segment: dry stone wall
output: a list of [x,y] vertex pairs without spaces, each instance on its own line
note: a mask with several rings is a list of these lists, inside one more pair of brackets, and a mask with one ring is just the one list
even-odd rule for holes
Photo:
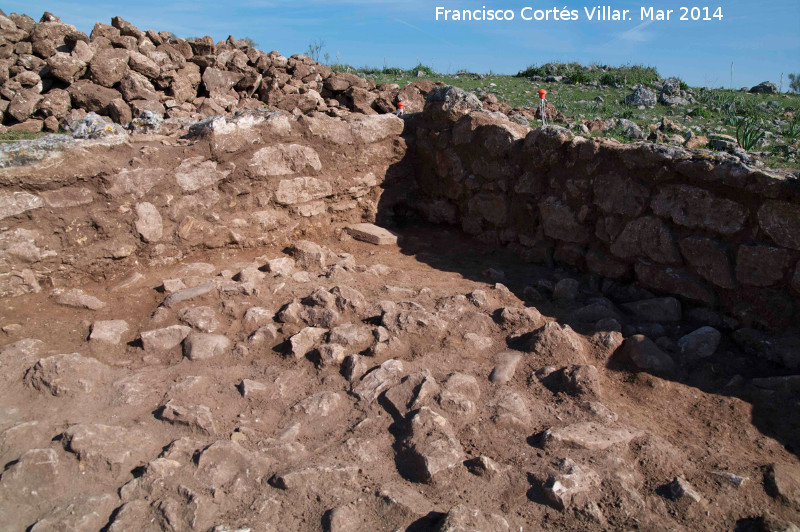
[[578,138],[562,128],[550,126],[531,131],[500,114],[481,110],[472,97],[453,87],[433,89],[423,114],[410,119],[409,126],[416,138],[418,166],[418,207],[430,221],[460,224],[463,230],[490,244],[509,246],[531,261],[561,263],[614,280],[636,281],[656,293],[675,295],[687,304],[720,307],[745,324],[781,328],[797,323],[800,290],[800,180],[794,175],[751,168],[725,154],[653,144],[621,144],[613,140]]
[[374,220],[387,174],[402,171],[406,147],[400,135],[404,122],[395,116],[351,114],[346,120],[321,114],[294,116],[281,111],[247,111],[231,119],[217,117],[194,126],[188,138],[153,136],[135,142],[129,137],[70,142],[63,146],[36,149],[37,144],[47,144],[48,140],[20,142],[13,151],[0,153],[0,157],[9,167],[0,170],[0,296],[12,296],[58,286],[63,277],[76,274],[108,275],[115,266],[125,269],[175,262],[194,249],[227,247],[252,247],[268,243],[287,244],[300,235],[328,232],[333,225]]

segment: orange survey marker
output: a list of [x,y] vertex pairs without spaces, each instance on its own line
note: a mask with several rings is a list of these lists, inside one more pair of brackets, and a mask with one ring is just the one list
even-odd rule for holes
[[404,113],[404,103],[402,100],[398,102],[397,106],[397,110],[396,115],[398,116],[402,116]]
[[547,125],[546,118],[546,108],[545,101],[546,103],[545,97],[547,93],[546,89],[541,89],[537,92],[540,99],[540,116],[541,114],[542,125]]

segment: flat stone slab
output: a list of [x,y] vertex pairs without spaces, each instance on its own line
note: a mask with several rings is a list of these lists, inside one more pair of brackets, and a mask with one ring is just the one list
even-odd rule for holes
[[347,227],[346,230],[354,239],[377,245],[397,245],[397,235],[386,229],[369,223],[359,223]]

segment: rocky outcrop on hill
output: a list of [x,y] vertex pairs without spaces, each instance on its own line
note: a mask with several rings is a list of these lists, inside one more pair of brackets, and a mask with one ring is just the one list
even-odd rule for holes
[[109,25],[98,22],[88,36],[48,12],[37,22],[29,16],[0,12],[0,122],[11,130],[27,132],[69,130],[74,122],[91,112],[123,126],[146,111],[165,118],[194,119],[268,106],[296,114],[318,111],[334,116],[343,116],[352,112],[364,114],[393,113],[399,100],[404,100],[406,112],[421,111],[425,97],[433,86],[431,82],[415,82],[403,88],[395,84],[379,85],[350,73],[336,72],[304,55],[283,56],[276,51],[266,53],[232,37],[215,44],[209,36],[184,41],[167,31],[141,30],[119,17],[114,17]]

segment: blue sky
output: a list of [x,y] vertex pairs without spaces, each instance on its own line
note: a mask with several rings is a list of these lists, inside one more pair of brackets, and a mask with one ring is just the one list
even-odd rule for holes
[[[789,72],[800,72],[800,0],[773,0],[766,2],[727,0],[704,4],[696,0],[693,5],[722,7],[722,21],[679,21],[679,6],[694,2],[620,0],[606,3],[568,2],[552,3],[516,1],[474,2],[407,0],[401,2],[384,0],[278,0],[176,1],[138,0],[134,2],[59,0],[3,0],[0,5],[6,12],[24,12],[37,19],[46,9],[89,34],[95,21],[109,23],[112,16],[119,15],[143,29],[169,30],[182,37],[210,35],[217,41],[230,35],[253,38],[263,50],[276,49],[285,55],[304,52],[312,41],[323,41],[333,61],[339,55],[342,62],[359,65],[411,67],[419,61],[445,73],[465,69],[478,72],[514,73],[530,64],[554,60],[616,64],[638,63],[656,66],[664,76],[677,75],[693,86],[729,86],[730,66],[734,63],[733,86],[737,88],[768,80],[778,83],[783,72],[785,90]],[[435,20],[435,6],[451,9],[508,9],[514,11],[516,20],[500,22],[447,22]],[[523,21],[519,13],[524,6],[542,10],[565,7],[580,11],[580,21]],[[583,6],[609,5],[617,9],[630,9],[633,20],[621,22],[590,22],[584,17]],[[674,10],[671,21],[647,23],[640,21],[640,6]]]

